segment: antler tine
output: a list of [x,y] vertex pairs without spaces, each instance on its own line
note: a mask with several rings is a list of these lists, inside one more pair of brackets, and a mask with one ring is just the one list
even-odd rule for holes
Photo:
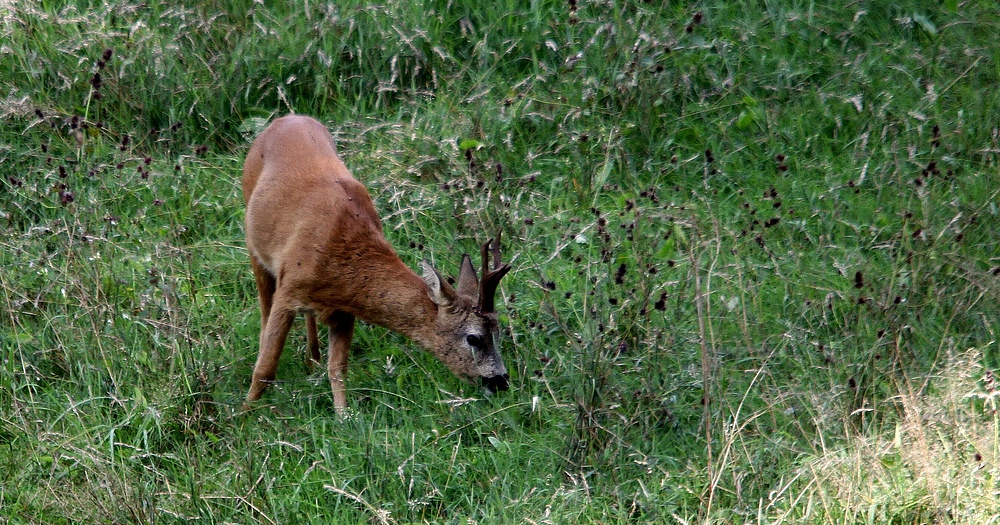
[[[480,281],[479,294],[479,301],[478,308],[481,313],[487,313],[494,312],[495,304],[495,295],[499,282],[502,278],[511,268],[509,264],[501,264],[500,259],[500,245],[501,229],[498,233],[495,239],[489,240],[481,246],[482,268],[482,276]],[[489,257],[491,250],[493,257],[493,269],[489,270]]]
[[[500,267],[501,263],[500,241],[502,233],[502,228],[498,233],[496,237],[492,242],[488,241],[487,244],[493,244],[491,249],[493,260],[493,270],[496,270]],[[485,260],[484,262],[484,274],[485,272]]]

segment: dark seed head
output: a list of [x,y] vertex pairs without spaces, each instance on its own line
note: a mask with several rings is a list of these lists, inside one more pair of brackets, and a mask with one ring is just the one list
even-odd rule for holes
[[667,296],[667,292],[662,292],[658,299],[654,304],[654,308],[659,311],[665,311],[665,303]]

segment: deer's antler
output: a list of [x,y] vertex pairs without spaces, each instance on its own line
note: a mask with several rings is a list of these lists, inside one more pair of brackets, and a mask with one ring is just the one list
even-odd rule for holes
[[[495,311],[495,296],[498,285],[503,276],[512,268],[509,264],[500,264],[500,238],[503,230],[499,230],[495,239],[489,240],[481,246],[482,266],[482,275],[480,280],[478,310],[482,313],[490,313]],[[493,269],[489,269],[489,257],[491,251],[493,258]]]

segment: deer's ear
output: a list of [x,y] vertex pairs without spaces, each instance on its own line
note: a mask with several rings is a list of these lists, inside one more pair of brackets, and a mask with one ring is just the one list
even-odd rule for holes
[[458,295],[467,297],[473,302],[478,301],[479,289],[480,284],[471,260],[470,255],[464,254],[461,265],[457,288]]
[[445,307],[451,305],[457,297],[456,292],[427,261],[421,261],[421,266],[423,273],[422,277],[427,287],[427,291],[428,295],[433,302],[439,306]]

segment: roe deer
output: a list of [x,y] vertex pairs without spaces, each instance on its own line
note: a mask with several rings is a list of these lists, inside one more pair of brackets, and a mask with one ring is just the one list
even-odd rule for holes
[[[383,235],[381,220],[364,186],[352,176],[337,154],[333,137],[321,123],[309,117],[292,115],[276,119],[252,143],[243,170],[242,186],[246,209],[246,239],[259,296],[261,315],[260,347],[245,405],[259,399],[267,384],[273,380],[284,342],[297,311],[305,312],[310,357],[316,365],[321,361],[315,319],[329,325],[328,376],[337,413],[343,413],[347,405],[344,382],[355,317],[404,334],[432,353],[457,375],[467,380],[480,378],[488,393],[508,389],[508,375],[499,350],[499,328],[493,302],[499,281],[511,268],[499,261],[499,236],[481,246],[483,280],[478,279],[469,256],[464,254],[456,290],[424,260],[422,278],[403,263]],[[490,251],[494,259],[493,269],[487,268]]]

